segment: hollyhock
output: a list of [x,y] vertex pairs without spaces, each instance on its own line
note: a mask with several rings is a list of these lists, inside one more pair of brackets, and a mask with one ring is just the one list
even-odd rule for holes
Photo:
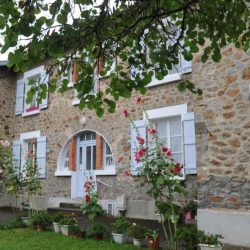
[[139,144],[142,145],[146,142],[145,141],[144,138],[143,138],[139,136],[135,137],[137,138]]
[[128,110],[126,108],[123,112],[125,117],[128,118],[129,114]]
[[92,198],[88,195],[86,195],[85,198],[86,203],[89,203],[91,199]]
[[148,133],[151,134],[156,134],[157,133],[156,129],[152,128],[148,128]]
[[176,167],[171,168],[170,171],[172,173],[176,174],[180,174],[182,169],[179,163],[178,163],[174,166]]
[[127,176],[131,176],[131,174],[130,170],[126,169],[123,171],[123,175],[127,177]]
[[163,145],[161,147],[162,152],[167,156],[170,157],[172,157],[172,152],[167,148]]
[[141,158],[145,155],[146,149],[140,149],[138,152],[138,156]]

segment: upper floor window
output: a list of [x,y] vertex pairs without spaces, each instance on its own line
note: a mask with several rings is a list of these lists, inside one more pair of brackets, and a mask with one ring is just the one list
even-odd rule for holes
[[[18,115],[22,114],[22,116],[26,116],[35,114],[39,113],[41,109],[43,109],[47,108],[48,100],[48,96],[47,94],[46,98],[41,101],[41,103],[38,103],[38,95],[37,91],[39,91],[39,85],[43,85],[47,88],[49,78],[45,71],[44,66],[40,66],[40,67],[35,68],[24,73],[24,78],[17,81],[16,98],[16,110],[15,108],[16,115]],[[33,94],[32,100],[31,100],[27,103],[27,99],[28,93]]]

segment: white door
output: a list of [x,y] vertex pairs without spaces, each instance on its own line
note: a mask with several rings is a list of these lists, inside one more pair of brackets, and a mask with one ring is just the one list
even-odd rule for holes
[[95,140],[81,141],[78,137],[78,143],[77,150],[78,148],[77,165],[77,184],[76,182],[77,188],[76,187],[77,193],[77,197],[83,197],[85,194],[84,188],[84,184],[87,180],[91,175],[92,177],[95,182],[96,178],[94,175],[94,171],[92,171],[96,169],[96,142]]

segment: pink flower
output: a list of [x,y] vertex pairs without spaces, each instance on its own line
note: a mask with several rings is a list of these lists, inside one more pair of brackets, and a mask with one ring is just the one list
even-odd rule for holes
[[140,149],[138,152],[138,156],[141,158],[145,155],[146,149]]
[[128,118],[129,114],[128,110],[126,108],[123,112],[125,117]]
[[144,138],[143,138],[139,136],[136,137],[140,145],[143,145],[145,142]]
[[174,174],[180,174],[182,169],[179,163],[178,162],[175,166],[175,167],[170,168],[170,172]]
[[162,151],[166,156],[171,157],[172,157],[172,154],[170,150],[163,145],[161,147]]
[[143,99],[139,96],[137,97],[136,98],[136,104],[142,104],[143,103]]
[[122,157],[121,155],[119,158],[118,156],[117,162],[119,163],[123,161],[124,159],[123,155]]
[[89,203],[91,199],[92,198],[88,195],[86,195],[85,198],[86,203]]
[[140,157],[138,153],[139,152],[135,152],[135,159],[137,163],[141,161]]
[[157,133],[156,129],[152,128],[148,128],[148,133],[151,134],[156,134]]

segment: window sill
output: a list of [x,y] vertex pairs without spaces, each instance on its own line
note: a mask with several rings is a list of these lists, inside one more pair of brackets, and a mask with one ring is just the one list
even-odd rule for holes
[[57,170],[54,175],[55,176],[59,177],[62,176],[71,176],[72,175],[72,171],[70,171],[67,169],[65,170],[59,170],[61,171]]
[[164,79],[160,80],[157,80],[155,77],[152,81],[152,82],[147,85],[147,87],[151,87],[164,84],[167,83],[173,82],[181,80],[180,74],[176,73],[175,74],[167,75]]
[[112,175],[116,175],[116,171],[115,168],[109,168],[111,169],[98,170],[94,170],[94,174],[97,176]]
[[24,117],[38,114],[40,113],[40,110],[38,109],[33,111],[28,112],[24,112],[22,115],[22,117]]

